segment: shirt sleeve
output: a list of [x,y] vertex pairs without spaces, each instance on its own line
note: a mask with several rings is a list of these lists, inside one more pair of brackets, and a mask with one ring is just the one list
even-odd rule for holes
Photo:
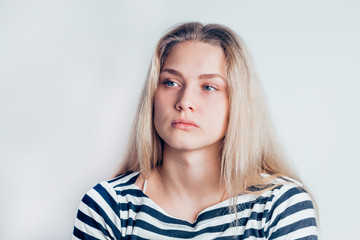
[[318,240],[318,230],[315,209],[311,198],[304,188],[296,185],[286,184],[279,189],[275,190],[273,198],[272,205],[268,213],[266,220],[265,234],[266,238],[270,240],[274,239],[279,240]]
[[110,184],[103,182],[97,185],[85,194],[80,203],[75,222],[72,239],[92,240],[96,239],[105,240],[121,239],[120,210],[119,204],[117,200],[117,194]]

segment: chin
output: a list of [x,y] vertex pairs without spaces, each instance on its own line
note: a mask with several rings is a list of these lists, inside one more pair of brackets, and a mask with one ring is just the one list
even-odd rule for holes
[[189,151],[197,149],[196,145],[192,144],[191,143],[191,142],[182,143],[180,142],[173,143],[169,142],[171,143],[167,143],[168,146],[172,148],[177,150],[184,151]]
[[186,141],[170,141],[166,143],[170,148],[180,151],[192,151],[196,150],[203,149],[213,146],[214,145],[210,143],[206,143],[188,140]]

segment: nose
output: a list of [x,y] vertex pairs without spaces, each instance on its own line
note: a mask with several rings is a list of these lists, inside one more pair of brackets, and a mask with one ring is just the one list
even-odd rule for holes
[[189,87],[185,87],[180,93],[177,101],[175,105],[175,108],[179,111],[188,111],[188,110],[192,112],[196,111],[197,107],[195,101],[195,94]]

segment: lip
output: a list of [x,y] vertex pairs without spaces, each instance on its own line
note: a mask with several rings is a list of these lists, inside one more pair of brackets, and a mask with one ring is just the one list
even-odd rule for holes
[[176,119],[178,120],[173,120],[171,123],[173,127],[181,129],[185,129],[198,128],[198,125],[192,121],[185,119]]

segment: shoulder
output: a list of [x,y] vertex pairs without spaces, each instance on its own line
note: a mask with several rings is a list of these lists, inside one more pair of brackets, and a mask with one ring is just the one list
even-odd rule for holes
[[122,174],[114,178],[104,182],[100,183],[105,185],[109,188],[113,189],[115,191],[128,190],[137,188],[137,186],[135,184],[136,181],[140,175],[140,173],[138,172],[130,172],[128,173]]
[[273,189],[272,187],[270,191],[271,195],[271,202],[272,202],[277,206],[283,203],[290,201],[292,202],[297,201],[310,201],[311,203],[311,199],[310,195],[303,184],[296,180],[291,178],[285,177],[277,177],[272,183]]
[[139,173],[137,172],[131,172],[133,173],[128,173],[120,175],[112,179],[105,181],[103,181],[97,184],[91,189],[86,193],[84,197],[90,197],[94,199],[95,200],[103,199],[107,202],[109,203],[113,201],[117,201],[118,198],[117,195],[121,195],[125,193],[122,192],[130,191],[135,188],[135,184],[134,184],[137,178]]
[[74,237],[81,239],[87,239],[88,236],[96,237],[98,239],[116,238],[121,236],[121,204],[120,196],[125,192],[135,188],[135,182],[139,172],[132,173],[124,174],[110,180],[101,182],[97,184],[84,195],[80,203],[74,227]]
[[265,219],[264,217],[265,225],[265,234],[267,237],[285,239],[295,239],[299,238],[310,239],[317,239],[317,228],[315,207],[311,196],[306,189],[303,184],[293,179],[285,177],[278,177],[272,182],[273,188],[265,193],[269,196],[266,206]]

